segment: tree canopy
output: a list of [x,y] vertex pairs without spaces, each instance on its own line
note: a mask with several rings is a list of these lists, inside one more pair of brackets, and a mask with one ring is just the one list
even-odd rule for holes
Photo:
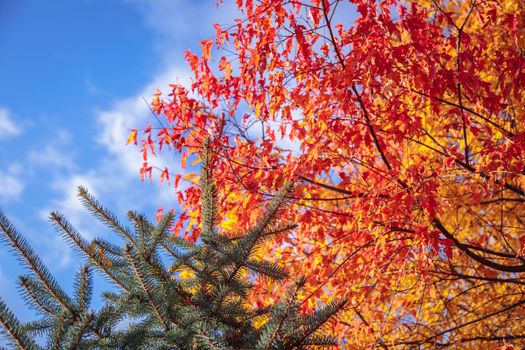
[[[167,150],[181,152],[181,169],[157,169],[161,178],[175,185],[182,210],[175,228],[191,241],[199,238],[201,212],[198,205],[198,178],[185,162],[196,159],[203,140],[213,135],[221,225],[234,237],[237,231],[254,224],[261,212],[256,204],[269,197],[287,181],[297,181],[293,204],[286,217],[299,225],[295,231],[260,249],[261,256],[273,256],[295,273],[307,276],[303,299],[305,308],[314,309],[318,303],[340,298],[349,299],[339,322],[329,329],[347,349],[448,346],[475,349],[525,343],[525,216],[525,2],[521,0],[382,0],[235,1],[243,16],[229,26],[216,25],[216,40],[202,40],[202,53],[185,53],[194,77],[191,88],[174,83],[168,95],[156,94],[152,104],[156,119],[146,130],[133,130],[129,142],[140,142],[145,161],[141,176],[153,176],[148,157]],[[282,291],[280,286],[257,279],[257,302],[270,305]]]

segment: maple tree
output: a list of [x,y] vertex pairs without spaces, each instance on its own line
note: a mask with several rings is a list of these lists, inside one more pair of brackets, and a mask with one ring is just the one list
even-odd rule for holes
[[[197,162],[201,141],[212,135],[221,212],[221,226],[235,236],[237,229],[251,226],[259,214],[256,203],[273,196],[286,180],[296,181],[295,202],[286,215],[299,225],[292,235],[284,235],[258,253],[264,256],[273,256],[297,274],[307,275],[306,292],[301,296],[304,309],[314,309],[318,303],[344,297],[349,301],[337,324],[330,329],[346,348],[453,346],[471,348],[525,345],[525,218],[525,1],[369,0],[235,1],[244,17],[230,26],[216,26],[216,39],[202,41],[202,54],[185,53],[195,79],[190,89],[174,83],[167,97],[157,93],[152,104],[158,123],[139,133],[134,129],[128,142],[137,142],[138,133],[144,158],[143,176],[153,176],[148,157],[166,148],[180,152],[182,171],[159,169],[161,179],[174,183],[182,210],[175,230],[194,242],[199,236],[198,178],[186,164],[188,158]],[[266,295],[252,302],[271,304],[279,297],[280,287],[263,280],[255,282]]]

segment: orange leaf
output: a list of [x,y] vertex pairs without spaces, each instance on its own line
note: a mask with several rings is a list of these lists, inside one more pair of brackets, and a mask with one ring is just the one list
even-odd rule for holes
[[213,42],[212,40],[204,40],[200,43],[202,47],[202,57],[205,59],[210,60],[211,58],[211,50]]
[[127,141],[126,145],[128,145],[133,142],[135,146],[136,144],[137,146],[137,139],[136,141],[137,135],[137,131],[136,129],[132,129]]

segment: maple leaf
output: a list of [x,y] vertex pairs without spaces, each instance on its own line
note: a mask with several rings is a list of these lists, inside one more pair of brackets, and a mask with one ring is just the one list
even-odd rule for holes
[[132,129],[128,138],[127,141],[126,145],[133,143],[136,145],[137,145],[137,131],[136,129]]
[[202,47],[202,57],[205,59],[210,60],[211,58],[211,50],[213,43],[213,41],[211,40],[204,40],[200,43]]
[[161,183],[165,180],[167,180],[169,183],[169,176],[170,178],[169,172],[167,167],[165,167],[163,171],[161,173],[160,177]]

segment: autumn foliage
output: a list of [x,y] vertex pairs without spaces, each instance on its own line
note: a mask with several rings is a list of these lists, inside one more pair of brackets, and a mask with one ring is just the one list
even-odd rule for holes
[[[448,346],[469,349],[525,346],[525,2],[521,0],[450,0],[378,1],[368,0],[236,1],[243,16],[230,25],[216,26],[216,39],[201,42],[202,53],[185,53],[194,77],[191,88],[173,84],[169,95],[156,94],[152,104],[157,119],[152,119],[152,126],[138,132],[144,158],[143,176],[152,176],[153,169],[147,158],[159,152],[181,152],[181,169],[157,169],[162,179],[175,186],[182,209],[176,231],[193,242],[200,234],[197,178],[188,162],[197,160],[203,139],[213,137],[215,181],[219,190],[222,228],[234,237],[240,228],[249,227],[260,214],[259,201],[272,197],[285,181],[296,181],[295,199],[286,216],[299,225],[292,235],[283,235],[258,253],[283,261],[294,274],[307,276],[306,292],[301,296],[305,310],[344,296],[349,301],[336,326],[328,330],[341,339],[341,346],[350,349]],[[279,297],[280,286],[257,281],[262,297],[253,303],[271,304]],[[130,142],[136,141],[137,131],[133,131]]]

